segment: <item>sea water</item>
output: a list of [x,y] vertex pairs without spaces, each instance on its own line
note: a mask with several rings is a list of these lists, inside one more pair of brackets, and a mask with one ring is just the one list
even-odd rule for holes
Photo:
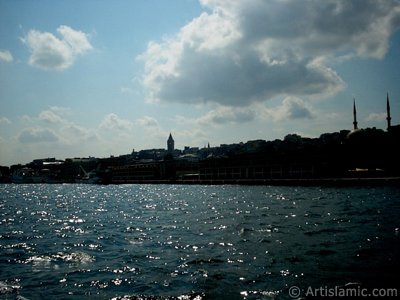
[[400,187],[359,187],[355,188],[311,187],[167,185],[37,185],[0,184],[0,299],[290,299],[293,286],[299,288],[301,298],[308,289],[356,286],[366,288],[397,288],[400,268]]

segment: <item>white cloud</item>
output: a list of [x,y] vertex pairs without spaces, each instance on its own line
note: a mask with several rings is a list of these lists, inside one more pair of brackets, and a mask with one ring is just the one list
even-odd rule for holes
[[305,98],[332,96],[345,87],[345,83],[327,63],[333,59],[355,56],[377,58],[382,58],[386,53],[390,36],[400,25],[400,4],[394,0],[381,1],[371,0],[359,1],[337,0],[272,0],[268,1],[260,0],[249,1],[233,0],[202,0],[201,3],[209,9],[186,25],[173,37],[162,41],[149,43],[147,50],[137,58],[143,60],[145,67],[142,83],[146,90],[148,101],[172,101],[186,103],[212,102],[227,106],[242,106],[267,100],[279,96],[289,96]]
[[26,36],[22,38],[23,43],[27,45],[31,50],[31,54],[28,63],[33,66],[47,70],[54,70],[61,71],[71,66],[74,62],[77,56],[85,54],[88,51],[92,49],[92,47],[85,32],[77,31],[67,26],[63,25],[56,29],[61,36],[61,39],[48,32],[42,32],[35,30],[30,30]]
[[38,115],[39,120],[44,121],[51,124],[64,124],[71,123],[64,118],[64,117],[68,115],[70,112],[70,108],[57,106],[52,106],[47,110],[45,110],[39,113],[39,117]]
[[51,142],[58,142],[59,140],[58,136],[51,130],[46,128],[24,128],[20,133],[17,138],[19,142],[24,143],[32,143]]
[[6,125],[11,124],[11,121],[6,117],[0,117],[0,124],[2,124]]
[[25,123],[31,123],[35,120],[30,116],[26,115],[24,115],[20,117],[20,120]]
[[82,143],[83,142],[98,141],[99,139],[98,135],[94,130],[82,127],[73,123],[69,123],[62,127],[59,132],[63,137],[64,140],[66,144],[70,144],[70,145]]
[[182,149],[184,145],[183,145],[181,141],[185,141],[186,145],[203,147],[208,141],[209,137],[210,136],[203,131],[203,130],[196,128],[197,129],[177,130],[172,133],[175,140],[176,146],[176,148],[181,147]]
[[70,108],[61,106],[51,106],[49,109],[57,114],[61,116],[64,116],[70,114],[71,110]]
[[44,110],[46,111],[42,111],[39,115],[39,119],[48,123],[58,124],[60,123],[64,123],[65,121],[64,119],[53,111],[51,110]]
[[158,122],[157,120],[153,118],[148,116],[144,116],[144,117],[137,119],[136,122],[139,125],[145,127],[154,127],[159,126]]
[[383,113],[371,113],[367,116],[366,121],[382,121],[386,120],[387,114],[382,112]]
[[62,36],[65,42],[69,45],[71,49],[74,54],[83,54],[90,50],[92,50],[92,46],[89,41],[88,38],[87,34],[81,31],[77,31],[67,26],[63,25],[56,30],[62,35]]
[[310,103],[300,98],[292,96],[289,96],[284,98],[279,106],[272,108],[267,108],[263,103],[257,103],[244,107],[220,106],[219,104],[216,108],[212,109],[204,115],[197,118],[189,118],[182,116],[176,116],[175,120],[178,124],[186,126],[191,125],[212,126],[216,126],[230,124],[241,124],[258,119],[271,120],[276,122],[300,119],[312,119],[316,117],[316,112]]
[[201,117],[196,120],[198,124],[203,125],[211,125],[209,124],[217,125],[221,125],[229,123],[243,123],[251,121],[255,118],[256,114],[254,110],[250,108],[246,108],[228,107],[221,106],[216,109],[211,110],[205,115]]
[[10,51],[6,50],[0,50],[0,61],[11,62],[13,61],[13,57]]
[[275,121],[280,121],[300,119],[311,119],[316,117],[316,114],[312,106],[307,102],[300,98],[296,97],[289,96],[283,100],[281,105],[276,108],[270,109],[271,108],[260,109],[260,110],[266,119],[271,119]]
[[133,128],[133,124],[131,121],[119,118],[116,114],[112,113],[106,115],[103,120],[99,126],[100,129],[107,130],[112,130],[116,129],[121,130],[130,130]]
[[[56,141],[61,146],[77,146],[84,142],[97,141],[98,137],[96,130],[82,127],[67,118],[71,112],[70,108],[57,106],[53,106],[48,109],[40,112],[37,118],[24,115],[21,119],[24,123],[28,123],[29,127],[24,129],[16,138],[21,142],[46,141],[47,138],[50,141]],[[51,126],[51,129],[47,128],[42,128],[43,122]]]

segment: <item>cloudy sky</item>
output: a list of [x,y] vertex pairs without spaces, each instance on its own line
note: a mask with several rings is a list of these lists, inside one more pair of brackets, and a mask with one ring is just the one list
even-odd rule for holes
[[396,0],[198,0],[74,1],[18,1],[0,0],[0,166],[28,162],[36,158],[55,157],[59,158],[92,156],[101,157],[130,153],[132,149],[165,148],[169,131],[174,136],[176,147],[193,146],[201,147],[210,142],[211,146],[258,139],[271,140],[293,133],[311,137],[352,127],[352,98],[356,98],[360,127],[385,128],[386,92],[390,95],[393,123],[400,123],[400,3]]

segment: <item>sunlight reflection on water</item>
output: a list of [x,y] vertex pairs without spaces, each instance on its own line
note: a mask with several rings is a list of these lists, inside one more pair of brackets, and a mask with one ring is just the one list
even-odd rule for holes
[[[396,188],[352,188],[215,186],[141,185],[105,186],[78,185],[0,185],[0,299],[10,299],[18,294],[30,299],[49,298],[88,298],[110,299],[114,297],[167,297],[246,299],[273,298],[289,299],[288,288],[293,285],[299,286],[344,285],[349,282],[357,282],[366,286],[390,285],[395,280],[399,265],[399,234],[400,190]],[[376,272],[365,272],[372,269]]]

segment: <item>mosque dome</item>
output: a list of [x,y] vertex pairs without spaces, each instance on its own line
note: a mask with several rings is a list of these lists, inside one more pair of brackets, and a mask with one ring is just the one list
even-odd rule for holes
[[364,134],[363,135],[364,131],[363,129],[354,129],[348,133],[346,138],[349,140],[353,140],[361,138]]

